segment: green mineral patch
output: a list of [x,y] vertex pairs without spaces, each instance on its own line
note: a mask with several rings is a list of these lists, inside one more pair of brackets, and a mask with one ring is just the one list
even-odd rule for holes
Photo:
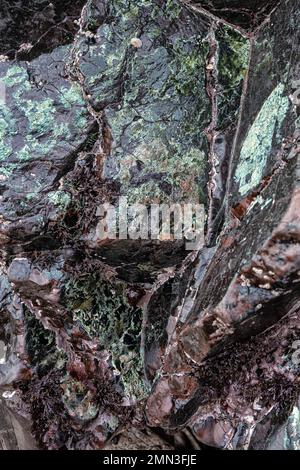
[[61,88],[60,93],[61,93],[60,100],[66,109],[71,109],[73,106],[78,105],[84,106],[85,102],[80,87],[76,84],[72,84],[69,88],[65,87]]
[[15,168],[15,165],[13,164],[5,164],[5,166],[0,166],[0,182],[1,180],[3,181],[10,177],[13,172]]
[[0,108],[0,162],[5,160],[12,152],[12,138],[16,133],[15,125],[15,121],[9,109],[5,105],[1,105]]
[[289,107],[289,101],[288,96],[283,95],[284,89],[284,85],[279,83],[266,100],[259,112],[246,137],[241,150],[239,163],[235,175],[235,180],[239,185],[239,191],[242,196],[246,195],[249,191],[257,186],[260,182],[264,173],[264,169],[271,151],[274,138],[278,144],[280,140],[280,129]]
[[41,101],[22,101],[21,109],[23,110],[25,115],[28,120],[29,126],[29,131],[34,134],[41,135],[48,133],[52,130],[55,120],[55,109],[53,100],[49,98]]
[[177,2],[173,0],[167,0],[165,9],[167,17],[168,17],[173,20],[176,20],[179,16],[181,12],[183,7]]
[[[110,1],[111,20],[101,25],[97,30],[96,43],[91,45],[79,65],[84,76],[87,92],[96,106],[105,110],[105,116],[112,135],[112,153],[105,163],[105,173],[121,183],[121,190],[128,198],[130,203],[150,201],[152,194],[154,202],[205,202],[207,177],[205,129],[210,121],[210,104],[205,87],[205,65],[209,47],[207,40],[207,26],[200,23],[190,28],[185,26],[183,21],[174,26],[180,15],[185,15],[188,23],[191,14],[179,1],[167,1],[163,3],[153,0],[141,0],[134,2],[123,0]],[[135,38],[140,42],[136,48],[132,42]]]
[[216,32],[216,38],[218,42],[218,85],[219,83],[217,102],[218,100],[218,127],[222,129],[231,124],[233,120],[237,118],[239,107],[243,83],[248,68],[250,51],[250,44],[249,40],[227,26],[221,25]]
[[285,426],[284,447],[287,450],[300,450],[300,412],[298,407],[294,406],[291,414],[288,418],[286,428]]
[[7,71],[4,77],[1,79],[4,84],[8,87],[14,87],[15,85],[19,85],[23,83],[27,80],[28,80],[28,74],[25,68],[19,66],[13,65]]
[[[73,145],[81,141],[81,130],[86,127],[88,120],[88,112],[80,89],[76,84],[60,87],[58,97],[52,93],[50,97],[43,89],[37,91],[36,86],[31,83],[30,78],[25,67],[12,65],[4,72],[0,78],[7,88],[7,105],[1,106],[0,113],[0,161],[7,160],[11,155],[21,163],[39,158],[59,149],[62,141],[67,141],[73,137]],[[59,105],[59,100],[64,109],[64,113]],[[14,142],[16,134],[19,138]]]
[[55,352],[55,334],[50,331],[45,329],[40,321],[38,321],[32,313],[26,308],[25,311],[26,339],[26,347],[30,360],[32,364],[37,365],[46,360],[49,355]]
[[203,97],[201,95],[203,91],[204,79],[204,70],[205,62],[208,52],[208,46],[202,35],[193,35],[189,37],[177,38],[172,42],[174,58],[170,65],[171,74],[169,80],[166,84],[166,89],[173,85],[175,86],[176,93],[180,96],[185,96],[189,97],[193,96],[198,99]]
[[68,377],[62,384],[62,388],[64,391],[62,399],[64,404],[68,410],[69,414],[80,419],[84,421],[88,421],[95,418],[97,416],[99,408],[93,399],[90,391],[86,389],[82,383]]
[[51,203],[55,205],[57,207],[61,209],[66,209],[66,208],[69,204],[71,199],[69,194],[67,192],[58,190],[59,191],[53,191],[48,193],[48,197]]
[[142,310],[131,306],[126,299],[123,284],[113,285],[100,279],[97,274],[83,276],[75,281],[70,281],[66,286],[64,297],[65,306],[73,313],[73,320],[78,323],[90,337],[98,340],[101,347],[108,350],[111,354],[112,360],[117,373],[121,375],[126,393],[133,399],[142,399],[146,391],[142,370],[142,361],[140,349],[142,318]]

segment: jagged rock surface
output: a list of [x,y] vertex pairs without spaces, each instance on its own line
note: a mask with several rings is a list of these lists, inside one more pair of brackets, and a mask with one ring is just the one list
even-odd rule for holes
[[[297,92],[299,77],[299,0],[248,2],[239,1],[99,0],[78,1],[65,5],[31,0],[25,11],[23,27],[13,33],[23,1],[5,3],[0,25],[9,40],[0,43],[0,81],[5,84],[6,100],[0,107],[0,238],[1,260],[0,295],[0,344],[4,345],[0,365],[3,418],[2,447],[32,448],[36,445],[50,449],[116,448],[117,443],[144,448],[145,435],[154,448],[207,445],[226,449],[299,448],[299,364],[296,347],[300,334],[300,225],[299,102]],[[182,242],[98,239],[99,204],[114,203],[125,194],[131,203],[203,203],[206,211],[205,244],[198,250],[188,253]],[[39,24],[29,32],[26,24]]]

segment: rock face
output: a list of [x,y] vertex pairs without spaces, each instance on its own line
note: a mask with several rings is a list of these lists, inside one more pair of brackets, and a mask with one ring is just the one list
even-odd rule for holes
[[[121,446],[168,449],[173,446],[210,446],[226,449],[299,448],[300,253],[299,66],[299,0],[247,2],[240,1],[96,0],[49,3],[44,1],[12,2],[1,11],[0,28],[7,36],[5,44],[0,41],[0,82],[5,93],[0,105],[0,242],[1,256],[0,297],[0,370],[2,447],[64,449],[117,448],[117,435]],[[102,204],[117,205],[120,197],[149,208],[154,204],[202,204],[205,212],[205,240],[192,251],[186,251],[184,240],[99,237]],[[21,8],[25,21],[16,29]]]

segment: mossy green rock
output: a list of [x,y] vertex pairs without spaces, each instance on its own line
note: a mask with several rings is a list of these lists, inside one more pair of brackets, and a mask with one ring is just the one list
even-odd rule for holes
[[[297,113],[290,97],[294,92],[293,83],[298,80],[300,71],[297,51],[299,46],[297,20],[297,13],[299,6],[296,0],[282,3],[272,16],[272,20],[259,30],[252,48],[248,79],[241,111],[241,121],[236,137],[235,149],[232,163],[233,169],[233,177],[231,181],[230,199],[233,205],[237,204],[244,198],[261,191],[264,183],[282,162],[287,160],[289,152],[289,142],[293,141],[295,131],[297,127]],[[280,23],[280,33],[277,31]]]
[[[102,111],[106,123],[110,131],[110,147],[104,166],[104,176],[120,181],[122,193],[127,196],[130,203],[173,202],[188,202],[206,203],[208,172],[208,145],[206,131],[212,119],[212,107],[206,88],[206,67],[209,54],[212,31],[205,17],[194,13],[179,1],[139,0],[133,3],[125,0],[109,1],[107,17],[94,34],[92,45],[84,38],[78,41],[76,48],[79,54],[79,66],[85,89],[94,107]],[[218,126],[222,131],[236,123],[242,86],[248,60],[248,41],[230,28],[219,27],[217,31],[216,67],[220,66],[221,82],[217,92],[220,103]],[[92,22],[88,19],[86,28]]]

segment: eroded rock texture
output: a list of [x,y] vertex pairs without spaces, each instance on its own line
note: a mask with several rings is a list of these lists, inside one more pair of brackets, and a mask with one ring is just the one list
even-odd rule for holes
[[[25,1],[3,2],[0,19],[0,78],[5,94],[0,106],[0,237],[1,259],[0,296],[0,385],[2,395],[0,442],[3,448],[92,449],[105,447],[166,449],[177,447],[239,449],[299,449],[300,328],[299,315],[300,248],[299,71],[299,0],[247,2],[242,1],[98,0],[62,2]],[[98,229],[100,204],[115,203],[125,195],[130,204],[201,203],[205,208],[205,244],[187,252],[184,241],[100,239]]]

